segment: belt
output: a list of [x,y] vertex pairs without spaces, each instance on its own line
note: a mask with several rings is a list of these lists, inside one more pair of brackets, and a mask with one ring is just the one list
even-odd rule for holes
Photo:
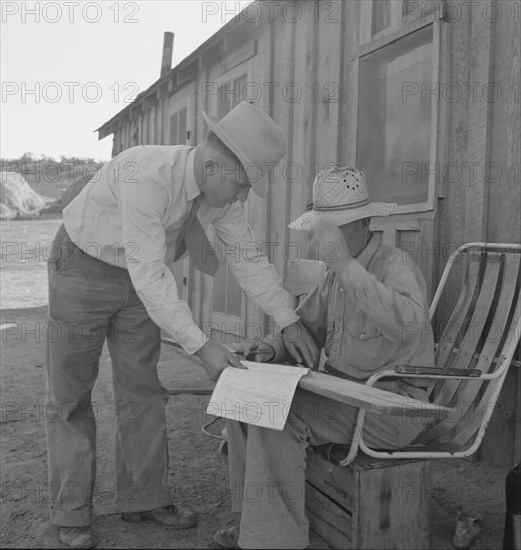
[[63,223],[59,228],[57,233],[55,237],[54,243],[58,246],[66,243],[72,245],[72,249],[75,251],[76,249],[80,250],[82,255],[87,262],[91,263],[97,263],[105,269],[112,271],[114,270],[114,273],[124,273],[129,271],[124,268],[110,264],[96,257],[91,255],[86,252],[73,241],[70,237]]
[[358,379],[341,372],[326,364],[324,366],[325,373],[349,380],[360,383],[364,383],[364,379]]

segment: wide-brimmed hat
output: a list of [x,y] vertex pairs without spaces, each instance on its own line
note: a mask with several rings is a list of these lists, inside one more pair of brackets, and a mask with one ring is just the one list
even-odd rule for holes
[[221,119],[209,115],[203,111],[203,116],[208,126],[227,147],[237,156],[244,168],[250,183],[255,193],[261,197],[266,197],[268,193],[270,168],[286,154],[286,140],[280,128],[269,116],[248,102],[243,101]]
[[307,211],[289,225],[290,229],[303,230],[308,230],[319,220],[325,219],[339,226],[347,224],[364,218],[376,216],[386,216],[392,213],[397,207],[397,203],[370,202],[366,184],[365,174],[356,168],[346,167],[340,167],[336,165],[318,172],[313,184],[313,198],[312,209]]

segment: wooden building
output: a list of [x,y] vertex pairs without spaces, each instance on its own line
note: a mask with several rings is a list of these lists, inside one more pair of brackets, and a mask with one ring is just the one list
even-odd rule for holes
[[[285,281],[288,261],[312,256],[303,233],[288,230],[288,223],[300,215],[312,197],[312,184],[315,174],[330,163],[361,168],[366,172],[371,199],[398,202],[397,215],[373,222],[373,229],[382,233],[385,241],[410,253],[424,271],[432,297],[447,259],[459,244],[472,241],[521,242],[521,196],[520,173],[521,143],[520,100],[520,2],[513,0],[383,0],[310,0],[267,2],[260,0],[251,4],[173,69],[167,65],[161,77],[133,102],[98,129],[100,139],[114,134],[114,153],[139,144],[198,144],[207,132],[201,111],[221,117],[241,100],[251,101],[275,119],[288,137],[288,155],[275,170],[275,182],[266,200],[251,194],[245,207],[257,238]],[[175,268],[179,288],[201,326],[260,337],[267,320],[259,308],[243,295],[227,265],[212,279],[192,269],[187,259]],[[502,400],[505,412],[494,431],[501,442],[485,445],[484,451],[494,463],[511,462],[516,421],[519,417],[520,374],[513,369]],[[438,333],[457,296],[456,288],[441,305],[434,329]]]

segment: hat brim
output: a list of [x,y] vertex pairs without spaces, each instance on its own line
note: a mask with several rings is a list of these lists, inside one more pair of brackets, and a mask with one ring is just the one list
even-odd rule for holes
[[396,203],[373,202],[362,207],[351,210],[343,210],[321,211],[313,210],[306,212],[294,221],[288,225],[289,228],[297,230],[309,230],[320,220],[326,220],[331,222],[338,226],[344,225],[367,217],[386,216],[390,215],[397,207]]
[[[244,170],[248,175],[248,167],[253,165],[250,159],[243,153],[240,147],[218,124],[220,119],[212,116],[203,111],[203,117],[208,126],[217,136],[237,157],[243,166]],[[262,172],[261,176],[250,180],[250,183],[254,191],[259,197],[264,198],[268,195],[269,186],[268,175]]]

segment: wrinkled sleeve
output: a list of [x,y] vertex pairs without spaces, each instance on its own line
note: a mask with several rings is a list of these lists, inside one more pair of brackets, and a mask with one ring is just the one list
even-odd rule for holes
[[[327,335],[327,306],[328,292],[331,275],[331,272],[326,272],[320,281],[304,299],[296,310],[296,313],[313,338],[319,350],[324,347]],[[272,345],[275,350],[275,355],[272,361],[277,362],[285,361],[289,359],[280,331],[277,331],[265,337],[265,341]]]
[[186,302],[179,298],[177,287],[173,273],[165,264],[166,241],[164,229],[161,220],[167,208],[167,200],[166,191],[153,179],[143,175],[135,181],[126,181],[120,188],[121,199],[120,204],[122,223],[123,242],[125,247],[127,268],[136,291],[152,319],[157,325],[170,333],[175,341],[179,343],[187,353],[193,354],[208,340],[193,320],[191,312]]
[[274,266],[270,263],[255,239],[253,232],[246,219],[242,205],[237,202],[232,205],[212,222],[217,236],[220,241],[220,246],[224,247],[224,255],[239,284],[249,297],[255,300],[265,313],[272,316],[278,327],[282,329],[298,320],[297,316],[292,306],[292,299],[289,293],[280,286],[280,278]]

